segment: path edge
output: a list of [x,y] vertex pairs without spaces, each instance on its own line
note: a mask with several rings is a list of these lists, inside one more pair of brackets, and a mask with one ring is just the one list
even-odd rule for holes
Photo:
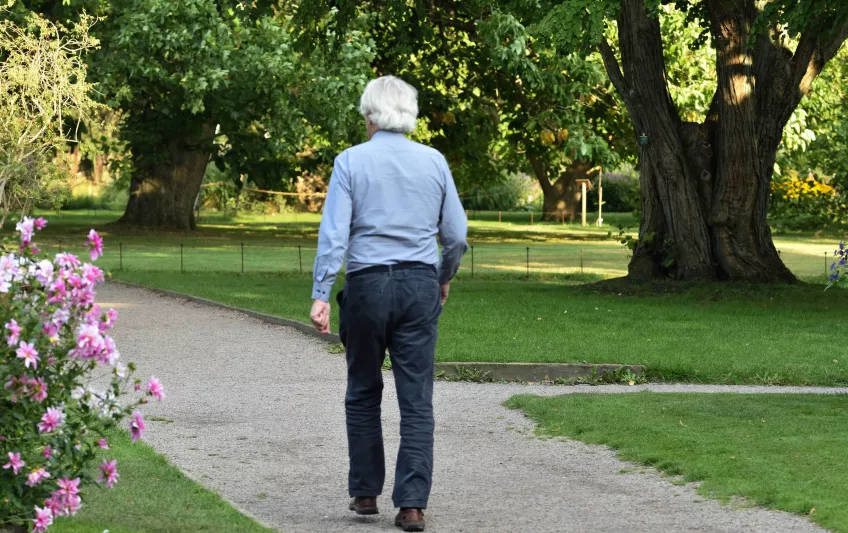
[[111,279],[108,283],[146,291],[156,294],[201,305],[239,313],[267,323],[293,328],[306,335],[331,344],[339,344],[340,340],[338,334],[319,334],[312,325],[292,319],[288,319],[251,310],[232,306],[219,302],[183,293],[120,280]]
[[[485,376],[487,380],[514,382],[545,382],[559,380],[574,380],[598,377],[619,372],[628,371],[634,374],[643,374],[646,368],[641,365],[613,364],[553,363],[508,363],[486,362],[440,362],[435,364],[436,375],[448,378],[471,375]],[[147,291],[162,296],[241,314],[271,324],[292,328],[306,335],[331,344],[337,344],[341,342],[338,334],[319,334],[312,325],[292,319],[284,318],[234,306],[180,292],[119,280],[111,279],[109,283],[134,289]]]

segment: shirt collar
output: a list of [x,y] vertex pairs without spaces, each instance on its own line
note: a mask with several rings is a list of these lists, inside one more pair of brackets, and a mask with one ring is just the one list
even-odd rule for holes
[[377,140],[384,140],[401,138],[405,138],[404,134],[400,132],[394,132],[388,131],[380,130],[375,132],[371,139],[372,141]]

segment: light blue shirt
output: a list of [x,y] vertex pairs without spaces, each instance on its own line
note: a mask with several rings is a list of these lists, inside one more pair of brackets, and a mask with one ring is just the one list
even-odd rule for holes
[[[403,134],[379,131],[368,142],[346,149],[336,159],[323,212],[314,271],[313,299],[328,301],[338,273],[346,260],[348,273],[378,265],[389,265],[405,262],[418,262],[438,266],[440,283],[447,283],[453,278],[467,249],[467,220],[446,160],[438,150],[408,140]],[[437,234],[442,244],[442,257],[440,265]]]

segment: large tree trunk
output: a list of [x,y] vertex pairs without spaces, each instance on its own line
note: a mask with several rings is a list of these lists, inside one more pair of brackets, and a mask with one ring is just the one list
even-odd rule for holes
[[[662,42],[658,18],[647,13],[643,0],[623,0],[618,22],[622,70],[611,47],[604,40],[599,47],[609,76],[627,106],[640,141],[642,216],[638,243],[629,266],[629,276],[640,279],[669,276],[686,280],[746,280],[764,282],[795,282],[795,276],[784,266],[774,245],[767,220],[771,175],[783,128],[815,76],[840,47],[829,42],[806,42],[814,37],[802,37],[795,56],[775,45],[769,37],[761,37],[754,46],[749,45],[750,31],[757,14],[753,0],[709,0],[710,23],[717,56],[717,90],[704,124],[683,123],[671,98],[666,81]],[[832,37],[842,43],[848,35],[848,23]],[[804,55],[805,45],[813,51]]]
[[558,221],[566,220],[573,221],[580,216],[580,211],[582,191],[577,183],[577,179],[588,179],[592,168],[591,163],[584,161],[575,161],[552,182],[549,176],[549,171],[541,160],[529,154],[528,158],[543,192],[543,220]]
[[167,155],[163,161],[136,160],[131,181],[130,194],[125,213],[119,222],[129,225],[185,231],[196,229],[194,207],[209,160],[208,152],[175,141],[164,151]]

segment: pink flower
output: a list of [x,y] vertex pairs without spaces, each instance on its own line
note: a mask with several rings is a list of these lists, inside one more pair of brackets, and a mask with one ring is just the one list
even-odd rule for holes
[[37,468],[28,475],[28,479],[25,483],[28,487],[33,487],[37,485],[42,481],[51,477],[49,473],[43,468]]
[[5,325],[5,329],[10,333],[7,337],[7,342],[10,347],[15,345],[19,342],[21,330],[20,326],[17,323],[13,318],[10,322]]
[[89,264],[84,264],[82,270],[83,278],[91,285],[104,281],[104,272],[99,268],[93,265]]
[[33,529],[33,533],[44,533],[53,522],[53,512],[48,508],[40,508],[36,506],[35,511],[36,516],[33,520],[34,527]]
[[8,452],[9,462],[1,467],[7,470],[11,468],[13,470],[13,474],[17,475],[21,469],[26,465],[21,459],[20,453]]
[[80,327],[77,339],[77,347],[80,357],[87,358],[93,357],[105,348],[105,342],[97,326],[95,325],[84,325]]
[[106,484],[107,488],[113,488],[116,483],[119,476],[116,467],[116,459],[108,462],[104,459],[103,463],[100,467],[101,473],[98,478],[98,482]]
[[31,365],[34,370],[37,366],[39,360],[38,353],[34,348],[33,343],[27,343],[22,341],[19,348],[16,351],[17,358],[24,359],[25,368],[29,368]]
[[75,268],[80,267],[81,263],[75,255],[67,253],[61,253],[56,256],[54,263],[61,267],[66,268]]
[[106,439],[102,438],[98,440],[97,445],[101,448],[107,450],[111,449],[110,448]]
[[112,308],[107,311],[105,324],[110,328],[114,325],[118,318],[118,311]]
[[65,423],[65,415],[60,408],[48,408],[46,413],[43,416],[38,426],[41,433],[48,433],[53,431]]
[[43,378],[39,378],[35,379],[31,379],[29,383],[31,387],[32,399],[41,404],[47,397],[48,393],[48,387],[46,383]]
[[66,477],[56,481],[60,489],[56,492],[61,496],[73,496],[79,494],[79,490],[80,478],[76,478],[72,480]]
[[40,217],[34,221],[34,225],[36,230],[42,230],[46,227],[47,223],[47,220],[42,217]]
[[162,384],[156,377],[151,377],[147,384],[147,392],[149,395],[154,397],[158,400],[162,400],[165,396]]
[[52,280],[54,276],[54,268],[53,263],[47,260],[43,260],[37,264],[38,269],[36,273],[36,279],[44,286],[48,286]]
[[55,280],[49,288],[50,293],[50,297],[48,299],[48,303],[62,303],[67,297],[67,289],[66,284],[64,279],[60,278]]
[[47,459],[51,458],[53,454],[52,448],[50,445],[46,445],[44,449],[43,454],[46,459]]
[[23,244],[28,245],[32,240],[34,232],[34,220],[29,217],[23,217],[20,222],[16,225],[16,229],[21,235],[21,240]]
[[90,255],[91,261],[96,261],[103,253],[103,240],[93,228],[88,235],[88,245],[90,249]]
[[132,442],[137,442],[142,436],[142,434],[146,427],[141,413],[137,411],[132,412],[132,417],[129,424],[129,428],[131,433],[131,438]]

